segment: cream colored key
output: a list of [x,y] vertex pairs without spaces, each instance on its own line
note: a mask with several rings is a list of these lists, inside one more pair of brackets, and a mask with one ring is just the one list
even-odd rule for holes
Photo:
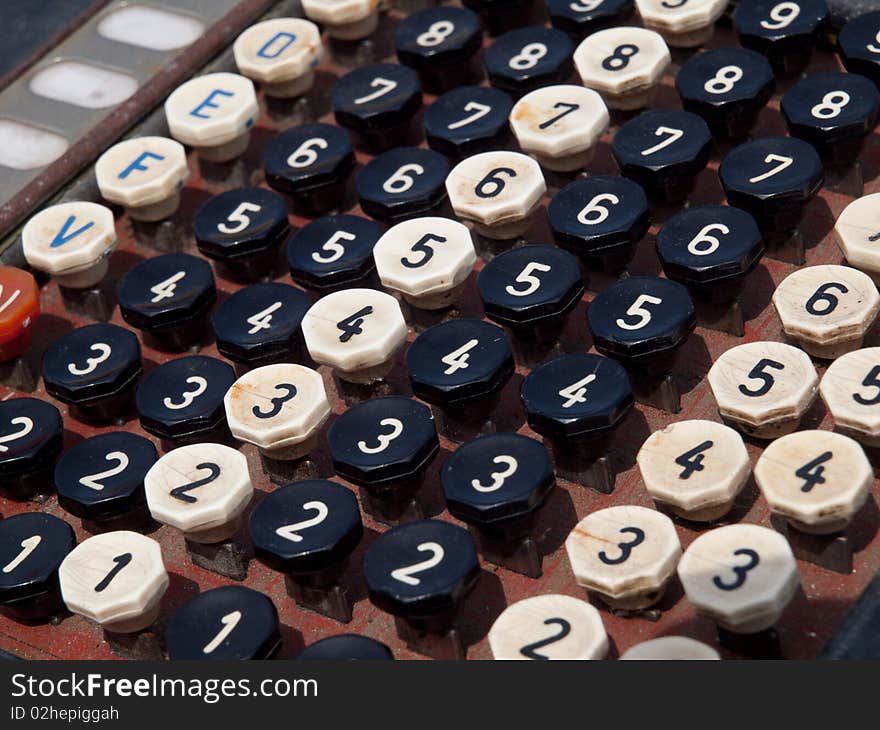
[[787,276],[776,288],[772,300],[787,336],[816,358],[833,359],[860,347],[866,333],[872,326],[880,309],[880,295],[875,284],[868,275],[851,267],[836,265],[821,265],[801,268]]
[[252,25],[239,35],[233,46],[235,60],[240,73],[259,83],[263,92],[269,96],[287,98],[301,96],[312,88],[314,81],[314,69],[322,57],[323,49],[319,28],[311,21],[300,18],[275,18]]
[[708,374],[708,379],[722,417],[732,423],[743,432],[757,438],[775,438],[795,430],[816,396],[818,381],[818,375],[808,355],[798,348],[779,342],[760,341],[739,345],[726,351],[715,361]]
[[610,606],[622,609],[641,609],[653,605],[662,597],[681,554],[681,546],[672,521],[664,515],[654,510],[642,507],[625,505],[605,508],[591,513],[575,526],[566,540],[565,546],[577,583],[600,596]]
[[75,201],[56,205],[45,208],[31,218],[24,227],[21,234],[23,253],[29,265],[54,277],[60,286],[76,289],[90,288],[102,280],[107,273],[110,253],[115,249],[117,241],[112,210],[102,205],[84,201]]
[[303,0],[302,4],[306,17],[324,26],[331,37],[343,40],[357,40],[367,37],[375,31],[378,25],[378,12],[379,0]]
[[673,423],[661,430],[653,432],[638,452],[637,460],[642,478],[649,493],[656,503],[663,505],[681,517],[696,521],[712,521],[720,518],[730,510],[736,498],[746,483],[751,472],[751,464],[742,437],[732,428],[715,422],[702,420],[687,420]]
[[671,60],[670,52],[662,36],[653,31],[636,27],[615,27],[591,34],[580,43],[574,53],[574,63],[584,85],[599,92],[610,109],[633,110],[649,105],[655,94],[657,86]]
[[449,199],[456,216],[472,223],[478,233],[492,239],[514,239],[524,234],[538,209],[547,188],[539,165],[535,160],[523,154],[509,151],[490,151],[471,156],[458,163],[447,176],[446,187]]
[[853,351],[836,359],[826,370],[819,387],[820,393],[835,422],[836,429],[871,447],[880,447],[880,346]]
[[245,456],[231,447],[213,443],[199,443],[180,447],[168,452],[151,467],[144,479],[147,504],[152,515],[157,521],[181,530],[188,541],[199,543],[218,543],[229,538],[238,530],[243,512],[251,500],[253,490]]
[[854,200],[840,214],[835,225],[834,232],[836,240],[848,263],[866,273],[880,285],[880,193],[873,193]]
[[720,656],[715,649],[699,641],[687,637],[677,636],[667,636],[642,642],[633,646],[619,658],[623,660],[720,660]]
[[645,26],[659,32],[670,46],[689,48],[704,45],[713,35],[715,22],[724,12],[728,4],[728,0],[636,0],[636,6]]
[[597,92],[582,86],[570,85],[555,85],[541,88],[527,94],[516,103],[509,116],[510,126],[522,150],[533,156],[544,168],[555,171],[571,171],[585,168],[593,159],[596,143],[609,126],[609,114],[604,102]]
[[267,457],[278,460],[290,460],[302,458],[316,448],[321,428],[329,416],[331,409],[320,373],[301,365],[284,363],[268,365],[251,370],[240,377],[227,392],[224,398],[227,421],[233,435],[240,440],[256,445]]
[[407,301],[415,307],[429,310],[443,308],[453,303],[461,293],[465,281],[473,269],[477,257],[468,227],[456,221],[439,217],[421,217],[395,224],[384,233],[374,247],[373,255],[381,282],[389,290],[400,292]]
[[95,163],[95,174],[101,194],[107,201],[125,206],[132,219],[147,221],[156,221],[169,217],[179,208],[180,192],[189,176],[185,150],[179,142],[163,137],[136,137],[118,143],[105,152]]
[[158,617],[160,602],[167,589],[169,581],[158,542],[141,534],[129,531],[114,531],[96,535],[85,540],[66,556],[58,572],[63,601],[72,612],[82,615],[114,633],[133,633],[149,627]]
[[829,431],[809,430],[793,433],[779,438],[768,445],[755,466],[755,479],[772,512],[785,517],[793,527],[806,533],[827,534],[843,530],[866,501],[874,479],[873,469],[860,445],[849,437]]
[[403,346],[407,335],[407,327],[397,300],[389,294],[375,290],[356,288],[332,293],[319,299],[308,311],[302,321],[302,331],[310,355],[315,362],[333,367],[338,377],[351,382],[370,383],[381,379],[390,372],[396,352]]
[[180,86],[168,97],[164,105],[167,122],[172,136],[181,143],[194,147],[201,158],[214,162],[225,162],[239,156],[248,146],[250,129],[257,119],[259,112],[253,82],[244,76],[226,72],[218,72],[193,78]]
[[736,524],[717,528],[703,534],[691,543],[679,562],[678,573],[688,599],[697,611],[731,632],[748,634],[770,629],[777,621],[799,588],[799,575],[795,559],[785,538],[773,530],[753,524]]
[[599,611],[585,601],[565,595],[547,594],[524,599],[507,607],[496,620],[490,630],[488,638],[493,657],[497,660],[594,660],[606,658],[609,646],[608,639]]

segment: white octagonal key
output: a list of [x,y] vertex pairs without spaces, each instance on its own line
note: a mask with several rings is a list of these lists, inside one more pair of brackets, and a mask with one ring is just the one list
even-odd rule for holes
[[113,531],[93,536],[81,543],[67,555],[59,569],[59,579],[63,600],[71,611],[86,617],[115,633],[132,633],[145,629],[157,619],[161,599],[168,587],[169,581],[158,542],[141,534],[129,531]]
[[478,154],[465,159],[457,164],[446,178],[446,187],[450,202],[455,213],[459,218],[472,222],[478,233],[492,239],[511,239],[522,235],[528,228],[532,217],[539,207],[547,188],[539,165],[535,160],[521,153],[505,151],[492,151]]
[[772,299],[786,334],[814,357],[832,359],[861,346],[866,333],[872,326],[880,309],[880,295],[875,284],[869,276],[854,268],[837,265],[820,265],[801,268],[787,276],[776,288]]
[[745,433],[758,438],[775,438],[796,429],[802,417],[814,400],[818,384],[818,375],[808,355],[798,348],[779,342],[762,341],[743,344],[727,350],[715,361],[707,376],[721,415]]
[[29,265],[54,277],[60,286],[78,289],[90,288],[103,279],[108,269],[108,259],[117,242],[112,210],[102,205],[84,201],[75,201],[47,207],[32,217],[22,229],[22,246],[24,255]]
[[424,309],[438,309],[449,305],[456,299],[476,260],[476,254],[469,229],[459,222],[441,217],[421,217],[398,223],[386,231],[375,245],[373,255],[381,282],[388,289],[400,292],[412,305]]
[[151,467],[144,480],[147,503],[153,517],[158,521],[181,530],[188,540],[199,543],[218,543],[228,538],[237,531],[242,513],[250,501],[253,491],[245,456],[234,449],[217,443],[199,443],[180,447],[168,452]]
[[256,368],[242,375],[225,394],[224,401],[228,424],[235,438],[257,445],[269,458],[289,460],[303,457],[315,448],[320,429],[329,416],[331,409],[320,374],[309,368],[297,364],[279,363]]
[[597,92],[582,86],[570,85],[554,85],[532,91],[519,100],[512,109],[509,118],[511,128],[522,150],[534,156],[543,167],[556,171],[570,171],[585,168],[592,160],[598,139],[607,130],[609,123],[609,114],[604,102]]
[[653,31],[635,27],[618,27],[604,30],[590,35],[579,44],[574,53],[574,63],[585,87],[594,89],[600,93],[609,108],[627,110],[638,109],[648,105],[653,97],[658,83],[671,61],[670,52],[662,36]]
[[789,544],[783,536],[773,530],[753,524],[736,524],[717,528],[703,534],[691,543],[679,562],[678,573],[688,599],[697,611],[731,632],[748,634],[762,631],[774,626],[800,586],[797,565]]
[[684,636],[666,636],[642,642],[633,646],[620,657],[621,660],[720,660],[720,656],[715,649],[699,641]]
[[495,621],[490,630],[488,638],[493,657],[497,660],[596,660],[605,658],[609,649],[608,638],[599,613],[596,608],[585,601],[565,595],[544,594],[522,600],[507,607]]
[[880,285],[880,193],[873,193],[854,200],[842,211],[837,220],[834,231],[837,242],[848,263],[868,274],[876,282]]
[[684,518],[697,521],[711,521],[719,518],[728,512],[747,481],[751,470],[750,460],[741,436],[732,428],[715,422],[703,420],[687,420],[674,423],[652,434],[644,443],[638,453],[637,462],[648,492],[654,500]]
[[319,28],[312,22],[301,18],[275,18],[252,25],[238,36],[233,46],[234,56],[240,73],[260,83],[264,93],[270,96],[288,98],[303,95],[312,87],[314,80],[314,68],[322,57],[323,49]]
[[256,120],[259,110],[253,83],[250,79],[234,73],[218,72],[193,78],[177,88],[167,99],[164,107],[168,125],[173,137],[184,144],[194,147],[203,159],[218,162],[227,161],[240,155],[248,145],[250,128]]
[[654,604],[661,598],[681,554],[680,542],[672,521],[664,515],[654,510],[638,506],[625,505],[606,508],[592,513],[580,521],[572,530],[565,542],[567,554],[578,584],[599,594],[610,606],[623,609],[641,609]]
[[768,445],[755,466],[755,479],[772,512],[786,518],[795,528],[808,533],[827,534],[843,530],[866,501],[874,479],[873,469],[860,445],[849,437],[829,431],[807,430],[785,435]]
[[166,218],[175,212],[179,205],[181,189],[189,176],[185,150],[179,142],[163,137],[137,137],[118,143],[105,152],[95,163],[95,174],[101,194],[107,201],[125,206],[130,216],[136,220],[155,221]]
[[378,10],[379,0],[303,0],[302,4],[304,13],[309,19],[325,26],[330,36],[341,40],[356,40],[364,38],[372,33],[378,25]]
[[646,27],[654,29],[661,33],[669,45],[676,47],[691,47],[700,46],[710,39],[714,31],[714,23],[724,12],[728,4],[728,0],[636,0],[636,6]]
[[880,446],[880,347],[861,349],[844,355],[834,361],[826,371],[819,386],[820,394],[834,419],[836,429],[871,447]]
[[406,341],[407,327],[397,300],[389,294],[371,289],[355,288],[332,293],[318,300],[308,311],[302,321],[302,331],[310,355],[315,362],[333,367],[340,378],[351,382],[368,383],[381,379],[392,369],[394,355]]

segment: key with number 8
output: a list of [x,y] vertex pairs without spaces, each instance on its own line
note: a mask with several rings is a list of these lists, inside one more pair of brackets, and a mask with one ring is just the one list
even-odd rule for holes
[[484,65],[491,84],[517,98],[531,91],[547,86],[566,82],[571,74],[573,46],[568,36],[557,29],[538,26],[530,26],[509,31],[498,37],[484,53]]
[[574,63],[584,85],[597,91],[602,95],[610,109],[633,110],[648,106],[655,95],[657,85],[672,59],[666,43],[658,33],[647,29],[632,27],[619,27],[600,31],[589,36],[581,42],[574,52]]

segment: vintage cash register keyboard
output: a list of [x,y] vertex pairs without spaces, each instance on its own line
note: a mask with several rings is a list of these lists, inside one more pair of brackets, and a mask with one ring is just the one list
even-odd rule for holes
[[492,1],[379,7],[374,0],[188,3],[97,3],[56,47],[0,89],[0,189],[6,245],[0,277],[0,649],[18,658],[588,658],[843,657],[870,646],[880,552],[875,468],[880,440],[880,294],[880,146],[880,11],[832,19],[824,0],[675,0]]

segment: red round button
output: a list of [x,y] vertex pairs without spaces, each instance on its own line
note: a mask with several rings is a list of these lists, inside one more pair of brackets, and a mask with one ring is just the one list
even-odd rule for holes
[[33,276],[26,271],[13,267],[0,267],[0,361],[9,361],[19,356],[26,348],[30,340],[33,325],[40,313],[39,298],[39,288]]

